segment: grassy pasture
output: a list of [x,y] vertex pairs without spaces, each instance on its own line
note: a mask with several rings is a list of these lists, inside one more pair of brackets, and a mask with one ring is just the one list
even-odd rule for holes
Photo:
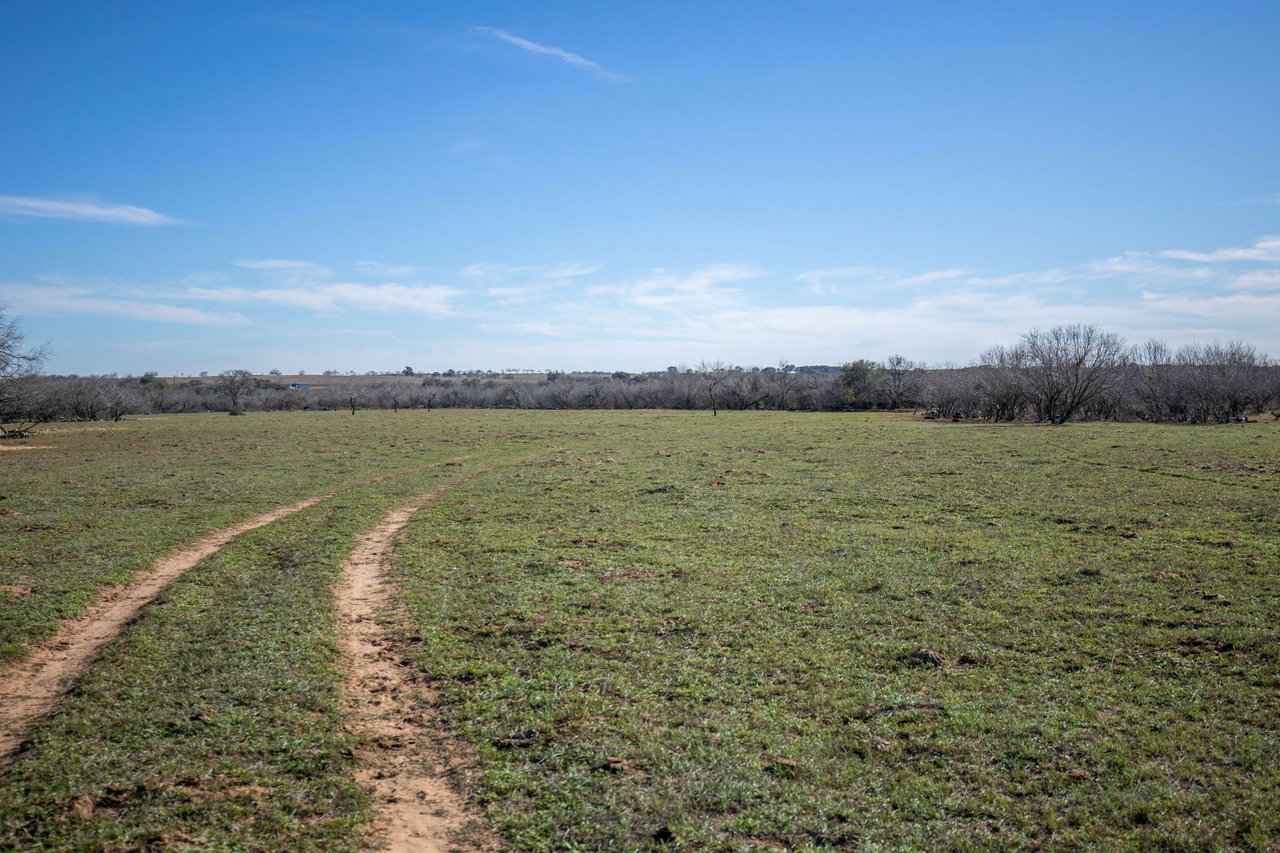
[[[0,847],[63,849],[200,846],[221,849],[344,849],[360,845],[368,817],[337,703],[332,584],[355,538],[394,505],[430,488],[451,484],[411,525],[395,566],[407,611],[406,652],[441,689],[443,720],[480,758],[474,795],[516,849],[796,849],[1074,846],[1268,849],[1280,844],[1280,425],[1204,428],[1079,423],[1058,428],[925,423],[897,415],[443,412],[183,417],[52,429],[28,442],[52,448],[0,455],[0,582],[31,594],[0,596],[0,626],[9,655],[166,550],[270,507],[347,486],[350,492],[244,537],[179,580],[106,651],[73,695],[33,735],[34,748],[0,777]],[[375,476],[455,459],[464,461],[362,486]],[[938,654],[940,666],[911,658],[920,647]]]

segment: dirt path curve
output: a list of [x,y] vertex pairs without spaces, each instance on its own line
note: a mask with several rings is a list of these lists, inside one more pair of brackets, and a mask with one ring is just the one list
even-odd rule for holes
[[434,467],[459,464],[456,460],[442,463],[437,462],[389,473],[261,514],[235,526],[211,533],[194,543],[159,559],[128,586],[105,589],[95,604],[81,616],[63,623],[55,636],[32,646],[28,655],[0,671],[0,769],[10,764],[34,722],[50,711],[105,643],[114,638],[143,607],[178,577],[243,534],[342,494],[393,478],[418,473]]
[[29,655],[2,672],[3,679],[0,683],[0,768],[10,762],[32,724],[51,709],[68,689],[74,677],[82,671],[102,645],[117,635],[139,610],[179,576],[247,531],[263,526],[316,504],[333,495],[322,495],[264,513],[235,526],[214,532],[188,546],[161,558],[131,585],[104,590],[97,603],[79,617],[63,623],[55,636],[32,647]]
[[359,781],[373,788],[377,810],[377,850],[433,853],[448,851],[496,851],[502,849],[495,834],[484,827],[481,817],[469,808],[449,784],[451,754],[430,710],[431,692],[421,682],[417,670],[404,665],[397,645],[375,618],[393,602],[384,570],[400,533],[416,513],[440,492],[432,492],[386,516],[380,525],[361,539],[348,561],[337,591],[342,648],[346,661],[345,689],[347,710],[354,730],[365,740],[359,752]]

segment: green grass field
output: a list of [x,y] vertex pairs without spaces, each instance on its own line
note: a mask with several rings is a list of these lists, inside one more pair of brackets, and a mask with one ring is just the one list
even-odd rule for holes
[[0,779],[0,849],[355,849],[366,841],[370,801],[353,781],[353,744],[342,723],[332,586],[357,536],[392,508],[434,488],[441,491],[409,527],[394,568],[407,615],[407,655],[440,690],[442,721],[478,762],[471,797],[516,850],[932,849],[1090,847],[1276,849],[1280,837],[1280,423],[1216,428],[1101,423],[1052,427],[935,423],[894,415],[628,412],[442,412],[173,417],[51,428],[0,456],[0,654],[10,659],[171,548],[275,506],[339,489],[339,496],[244,536],[176,582],[112,643]]

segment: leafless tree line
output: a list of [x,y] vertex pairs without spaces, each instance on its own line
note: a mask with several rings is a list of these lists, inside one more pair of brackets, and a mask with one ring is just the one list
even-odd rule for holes
[[1261,414],[1280,402],[1280,367],[1251,345],[1240,341],[1187,345],[1175,350],[1157,339],[1128,348],[1120,337],[1091,326],[1063,326],[1046,332],[1034,331],[1025,334],[1017,345],[987,349],[973,367],[928,370],[919,402],[938,417],[975,417],[999,421],[1033,420],[1061,423],[1071,419],[1122,420],[1192,423],[1219,423],[1236,421]]
[[883,361],[857,360],[839,367],[780,365],[760,369],[709,363],[645,373],[547,373],[539,377],[481,373],[418,375],[409,370],[383,375],[336,377],[292,384],[278,375],[257,376],[246,370],[228,370],[215,377],[165,379],[152,372],[140,377],[41,376],[36,372],[45,353],[25,349],[11,322],[0,325],[0,431],[7,435],[50,420],[118,420],[130,414],[312,410],[348,411],[353,415],[362,409],[508,408],[517,409],[647,409],[840,411],[845,410],[915,410],[931,418],[1064,423],[1077,418],[1197,423],[1218,423],[1255,416],[1280,403],[1280,368],[1245,342],[1194,344],[1175,350],[1156,340],[1129,348],[1119,336],[1092,326],[1074,325],[1027,332],[1015,345],[992,347],[968,367],[928,367],[897,354]]

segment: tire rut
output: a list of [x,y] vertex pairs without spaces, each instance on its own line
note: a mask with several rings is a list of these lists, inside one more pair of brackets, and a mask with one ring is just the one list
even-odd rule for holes
[[392,607],[394,599],[385,571],[399,536],[412,518],[442,490],[435,490],[388,514],[377,528],[362,537],[348,560],[337,591],[341,649],[345,658],[345,702],[352,732],[359,736],[357,779],[373,790],[376,810],[374,849],[397,852],[496,851],[503,849],[495,833],[486,827],[480,814],[468,806],[450,784],[449,776],[461,769],[455,762],[461,752],[440,730],[431,707],[434,696],[415,668],[405,665],[400,645],[378,621],[378,615]]
[[34,724],[52,709],[71,688],[77,676],[86,669],[100,648],[118,635],[140,610],[177,578],[242,535],[347,492],[449,463],[433,463],[379,476],[366,481],[263,513],[242,523],[212,533],[157,560],[127,586],[105,589],[91,608],[78,617],[62,623],[54,637],[32,645],[27,655],[0,671],[0,769],[11,763]]

